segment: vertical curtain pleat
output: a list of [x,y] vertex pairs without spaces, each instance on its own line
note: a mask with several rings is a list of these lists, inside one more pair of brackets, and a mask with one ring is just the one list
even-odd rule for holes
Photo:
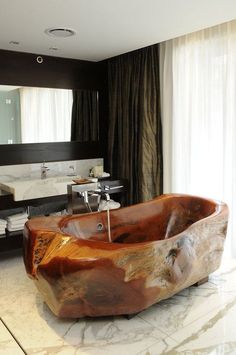
[[98,107],[98,91],[77,90],[73,90],[73,103],[72,110],[71,133],[71,140],[74,141],[74,140],[82,142],[89,141],[97,141],[99,138],[99,130]]
[[128,179],[130,188],[127,198],[127,203],[131,204],[136,203],[150,199],[158,195],[162,192],[162,149],[159,84],[158,46],[156,45],[123,55],[112,59],[108,61],[109,110],[109,167],[112,174],[121,177]]

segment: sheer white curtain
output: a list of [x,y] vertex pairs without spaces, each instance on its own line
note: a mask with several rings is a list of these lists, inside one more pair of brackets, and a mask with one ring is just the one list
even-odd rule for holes
[[222,200],[228,203],[230,210],[230,219],[226,251],[235,257],[236,253],[236,21],[217,26],[169,41],[160,45],[160,64],[162,99],[164,174],[164,192],[176,192],[193,194]]
[[21,117],[22,143],[49,142],[70,141],[71,129],[71,114],[73,97],[71,90],[40,88],[35,88],[25,87],[20,89]]

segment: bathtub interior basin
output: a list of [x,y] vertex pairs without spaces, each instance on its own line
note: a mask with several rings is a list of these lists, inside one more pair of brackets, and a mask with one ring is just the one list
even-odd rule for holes
[[43,217],[35,218],[27,222],[24,233],[24,260],[27,273],[34,281],[50,309],[59,317],[71,317],[100,316],[136,313],[167,297],[172,295],[204,278],[219,267],[227,228],[228,210],[224,203],[193,196],[172,194],[167,194],[147,202],[128,207],[110,211],[110,226],[111,244],[108,237],[108,217],[106,212],[95,213],[62,217]]

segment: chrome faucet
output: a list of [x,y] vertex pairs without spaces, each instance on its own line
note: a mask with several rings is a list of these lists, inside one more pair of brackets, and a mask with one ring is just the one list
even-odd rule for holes
[[110,196],[106,191],[104,194],[103,192],[103,197],[104,195],[105,199],[107,202],[110,201]]
[[69,171],[67,175],[68,176],[76,176],[74,165],[70,165],[69,167]]
[[45,167],[45,161],[44,161],[41,166],[41,179],[46,179],[47,177],[47,171],[50,170],[46,165]]
[[[78,202],[78,197],[82,198],[83,202],[86,207],[87,212],[92,212],[89,202],[89,197],[92,196],[98,195],[97,201],[97,205],[96,207],[98,212],[98,206],[101,198],[108,202],[110,200],[110,196],[109,192],[112,192],[112,190],[119,189],[123,188],[125,186],[121,185],[111,186],[107,185],[103,186],[98,182],[93,182],[91,183],[80,185],[73,184],[67,186],[68,192],[68,212],[72,214],[75,213],[80,213],[76,211],[79,210],[80,204],[79,200]],[[94,211],[94,206],[93,209]]]

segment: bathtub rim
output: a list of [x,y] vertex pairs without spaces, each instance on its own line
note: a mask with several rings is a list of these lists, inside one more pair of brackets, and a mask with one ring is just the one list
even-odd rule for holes
[[[166,199],[170,199],[174,197],[180,197],[194,198],[209,202],[214,205],[215,210],[210,215],[200,219],[195,222],[181,232],[178,233],[171,237],[158,240],[133,243],[116,243],[114,240],[111,244],[109,241],[103,241],[86,239],[80,238],[72,234],[66,233],[60,229],[64,227],[66,222],[82,217],[94,216],[95,214],[99,214],[101,213],[105,215],[107,211],[88,213],[81,215],[69,215],[60,219],[58,225],[59,229],[58,233],[65,236],[69,236],[75,238],[75,241],[78,241],[85,245],[88,243],[90,248],[95,244],[110,246],[112,250],[114,245],[119,249],[127,247],[129,248],[133,246],[140,246],[151,245],[177,239],[181,234],[186,233],[197,226],[201,223],[204,223],[208,220],[220,215],[220,214],[228,216],[229,210],[227,204],[224,202],[219,200],[206,198],[199,196],[187,194],[173,193],[169,193],[167,194],[163,194],[151,200],[143,202],[141,204],[147,204],[154,200],[159,201]],[[128,209],[133,206],[138,206],[140,203],[125,207],[121,209]]]

